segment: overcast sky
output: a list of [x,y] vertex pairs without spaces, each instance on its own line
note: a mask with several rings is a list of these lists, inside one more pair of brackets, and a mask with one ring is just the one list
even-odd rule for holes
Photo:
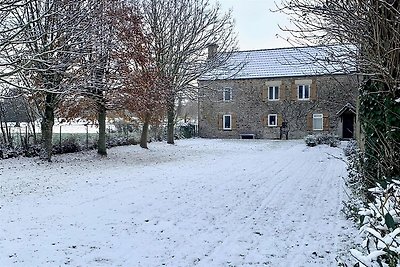
[[228,10],[231,8],[233,11],[233,16],[236,22],[236,30],[238,34],[239,44],[239,50],[248,50],[285,47],[290,46],[285,40],[276,36],[278,34],[287,37],[289,34],[280,30],[277,24],[284,26],[289,24],[289,20],[285,15],[271,12],[270,9],[274,9],[276,8],[274,0],[216,0],[219,1],[223,10]]

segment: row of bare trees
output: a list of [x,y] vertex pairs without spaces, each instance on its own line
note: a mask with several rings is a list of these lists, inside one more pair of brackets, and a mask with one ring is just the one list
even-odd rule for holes
[[[80,1],[66,0],[5,0],[0,2],[0,91],[2,96],[22,96],[34,106],[41,121],[42,143],[42,158],[50,161],[52,154],[52,142],[54,119],[59,116],[70,118],[87,118],[97,122],[99,126],[98,153],[106,156],[106,119],[108,110],[116,111],[122,116],[129,114],[136,114],[143,121],[143,133],[141,145],[147,147],[147,131],[150,124],[168,118],[168,143],[173,144],[176,103],[179,98],[197,96],[192,82],[209,70],[223,64],[236,46],[236,37],[233,30],[233,21],[230,13],[223,14],[219,5],[212,5],[209,0],[133,0],[129,1],[117,0],[84,0]],[[207,46],[212,43],[218,45],[218,50],[223,56],[211,61],[207,60]]]

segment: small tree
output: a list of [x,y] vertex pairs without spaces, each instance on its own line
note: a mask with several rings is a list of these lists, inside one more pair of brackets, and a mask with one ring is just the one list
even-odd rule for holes
[[120,9],[116,10],[116,17],[122,19],[114,22],[118,44],[116,51],[114,53],[114,59],[118,61],[118,72],[121,78],[122,88],[117,92],[122,95],[124,99],[120,101],[123,108],[134,114],[138,115],[143,123],[140,143],[140,147],[147,148],[148,134],[149,127],[152,122],[158,123],[164,117],[165,101],[165,91],[159,70],[156,67],[150,47],[151,41],[151,37],[145,35],[144,28],[138,7],[134,5],[123,4]]

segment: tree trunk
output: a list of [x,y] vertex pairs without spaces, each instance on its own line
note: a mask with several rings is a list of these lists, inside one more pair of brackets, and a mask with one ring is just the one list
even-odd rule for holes
[[147,143],[148,137],[149,124],[151,116],[150,113],[146,113],[143,126],[142,129],[141,137],[140,142],[140,147],[148,149]]
[[0,127],[2,134],[3,139],[3,143],[7,145],[8,144],[7,139],[6,133],[4,128],[3,123],[4,121],[4,124],[7,124],[7,120],[5,119],[4,118],[3,109],[0,105]]
[[106,156],[107,155],[106,146],[106,108],[104,104],[103,103],[99,103],[98,106],[98,119],[99,127],[98,150],[98,154],[102,156]]
[[54,95],[50,93],[46,93],[45,106],[45,110],[44,115],[42,119],[41,125],[42,137],[42,150],[40,154],[40,158],[47,161],[51,162],[52,154],[52,146],[53,148],[52,140],[53,136],[54,116],[54,112],[53,101]]
[[168,99],[167,108],[167,143],[170,144],[174,144],[174,136],[175,108],[175,100],[173,96]]

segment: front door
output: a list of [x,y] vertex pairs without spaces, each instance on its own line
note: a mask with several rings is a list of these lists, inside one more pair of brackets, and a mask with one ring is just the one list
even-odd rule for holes
[[343,138],[353,138],[354,136],[354,113],[350,112],[346,112],[342,114],[343,124]]

